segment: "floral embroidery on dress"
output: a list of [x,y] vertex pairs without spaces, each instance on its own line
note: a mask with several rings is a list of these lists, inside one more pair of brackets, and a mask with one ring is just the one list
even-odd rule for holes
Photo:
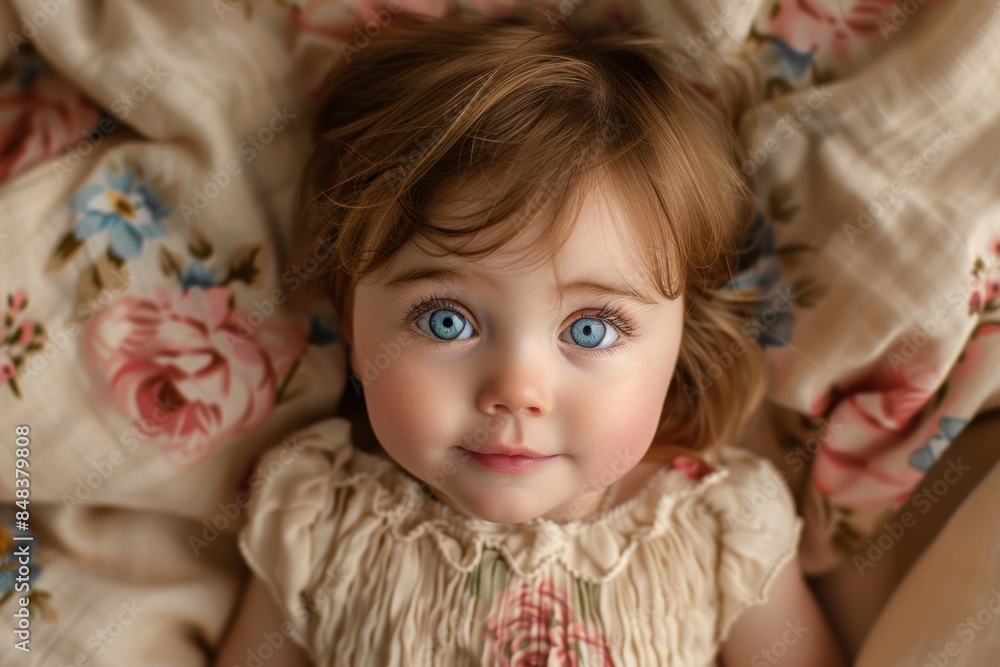
[[608,643],[603,635],[599,609],[600,585],[573,578],[572,593],[554,582],[550,577],[542,576],[510,586],[510,569],[499,549],[488,547],[483,550],[481,559],[467,576],[465,590],[469,595],[483,600],[490,607],[484,623],[485,648],[488,664],[498,667],[518,667],[530,665],[548,665],[590,667],[613,667],[614,663]]
[[486,648],[489,664],[501,667],[518,667],[530,665],[589,666],[613,667],[614,663],[609,647],[598,624],[577,616],[571,607],[569,591],[557,585],[550,577],[539,577],[506,590],[495,599],[485,625]]

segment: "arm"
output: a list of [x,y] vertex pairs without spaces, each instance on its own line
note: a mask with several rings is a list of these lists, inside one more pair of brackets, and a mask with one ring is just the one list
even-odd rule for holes
[[247,665],[249,651],[259,655],[261,645],[269,645],[275,651],[269,663],[286,667],[313,667],[307,655],[284,630],[288,629],[290,624],[282,616],[265,584],[252,574],[244,598],[228,635],[221,645],[214,667],[230,667]]
[[766,604],[748,608],[735,622],[721,650],[722,664],[726,667],[742,666],[763,667],[779,663],[790,665],[808,665],[812,667],[844,667],[848,664],[823,614],[804,580],[796,557],[786,564],[772,583]]

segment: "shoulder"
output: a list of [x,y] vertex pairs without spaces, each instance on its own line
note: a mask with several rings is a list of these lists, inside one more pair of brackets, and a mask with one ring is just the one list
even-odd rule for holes
[[724,472],[718,482],[706,491],[705,500],[720,516],[727,528],[739,528],[747,525],[760,526],[761,522],[778,523],[791,520],[796,516],[796,505],[788,485],[787,475],[767,459],[748,450],[722,444],[705,458],[715,468]]
[[719,533],[716,579],[719,591],[719,634],[724,637],[732,623],[747,607],[764,603],[775,579],[784,566],[795,558],[803,526],[784,473],[777,469],[769,460],[749,451],[729,446],[720,446],[711,458],[724,472],[717,483],[706,489],[704,500],[718,521]]
[[301,600],[324,581],[335,561],[360,562],[374,532],[384,526],[380,506],[394,504],[393,491],[402,487],[394,462],[355,450],[350,439],[350,423],[339,417],[302,429],[263,453],[248,480],[250,491],[246,522],[239,534],[237,546],[253,572],[270,586],[289,618],[303,613]]
[[259,490],[291,469],[297,471],[303,467],[300,459],[304,456],[307,461],[312,463],[319,459],[326,459],[338,467],[343,467],[352,454],[350,423],[340,418],[332,418],[312,425],[295,432],[264,451],[258,458],[247,481],[251,491]]

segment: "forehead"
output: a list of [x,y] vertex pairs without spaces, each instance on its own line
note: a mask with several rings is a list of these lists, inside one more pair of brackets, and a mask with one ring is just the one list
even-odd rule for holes
[[[520,228],[506,243],[490,254],[473,258],[452,254],[441,257],[441,250],[423,239],[408,243],[391,263],[393,267],[433,264],[457,269],[468,268],[516,276],[550,265],[558,280],[597,276],[607,276],[630,282],[645,281],[640,275],[633,223],[628,219],[617,192],[606,179],[593,176],[577,183],[561,211],[556,208],[556,199],[552,198],[540,205],[528,205],[528,212],[520,212],[492,227],[472,233],[460,243],[464,252],[473,252],[493,244],[508,233],[511,224]],[[447,200],[429,209],[428,218],[433,225],[446,229],[467,228],[475,223],[476,215],[487,215],[489,198],[493,191],[481,183],[466,188]],[[566,224],[570,227],[561,248],[545,237],[546,230],[554,224]]]

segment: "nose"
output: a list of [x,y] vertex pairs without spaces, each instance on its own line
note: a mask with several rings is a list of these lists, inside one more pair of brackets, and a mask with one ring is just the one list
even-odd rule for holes
[[523,347],[508,346],[503,349],[498,349],[491,355],[490,370],[486,373],[478,395],[478,407],[484,413],[493,416],[513,415],[544,416],[551,411],[552,395],[547,366],[538,354],[531,354]]

